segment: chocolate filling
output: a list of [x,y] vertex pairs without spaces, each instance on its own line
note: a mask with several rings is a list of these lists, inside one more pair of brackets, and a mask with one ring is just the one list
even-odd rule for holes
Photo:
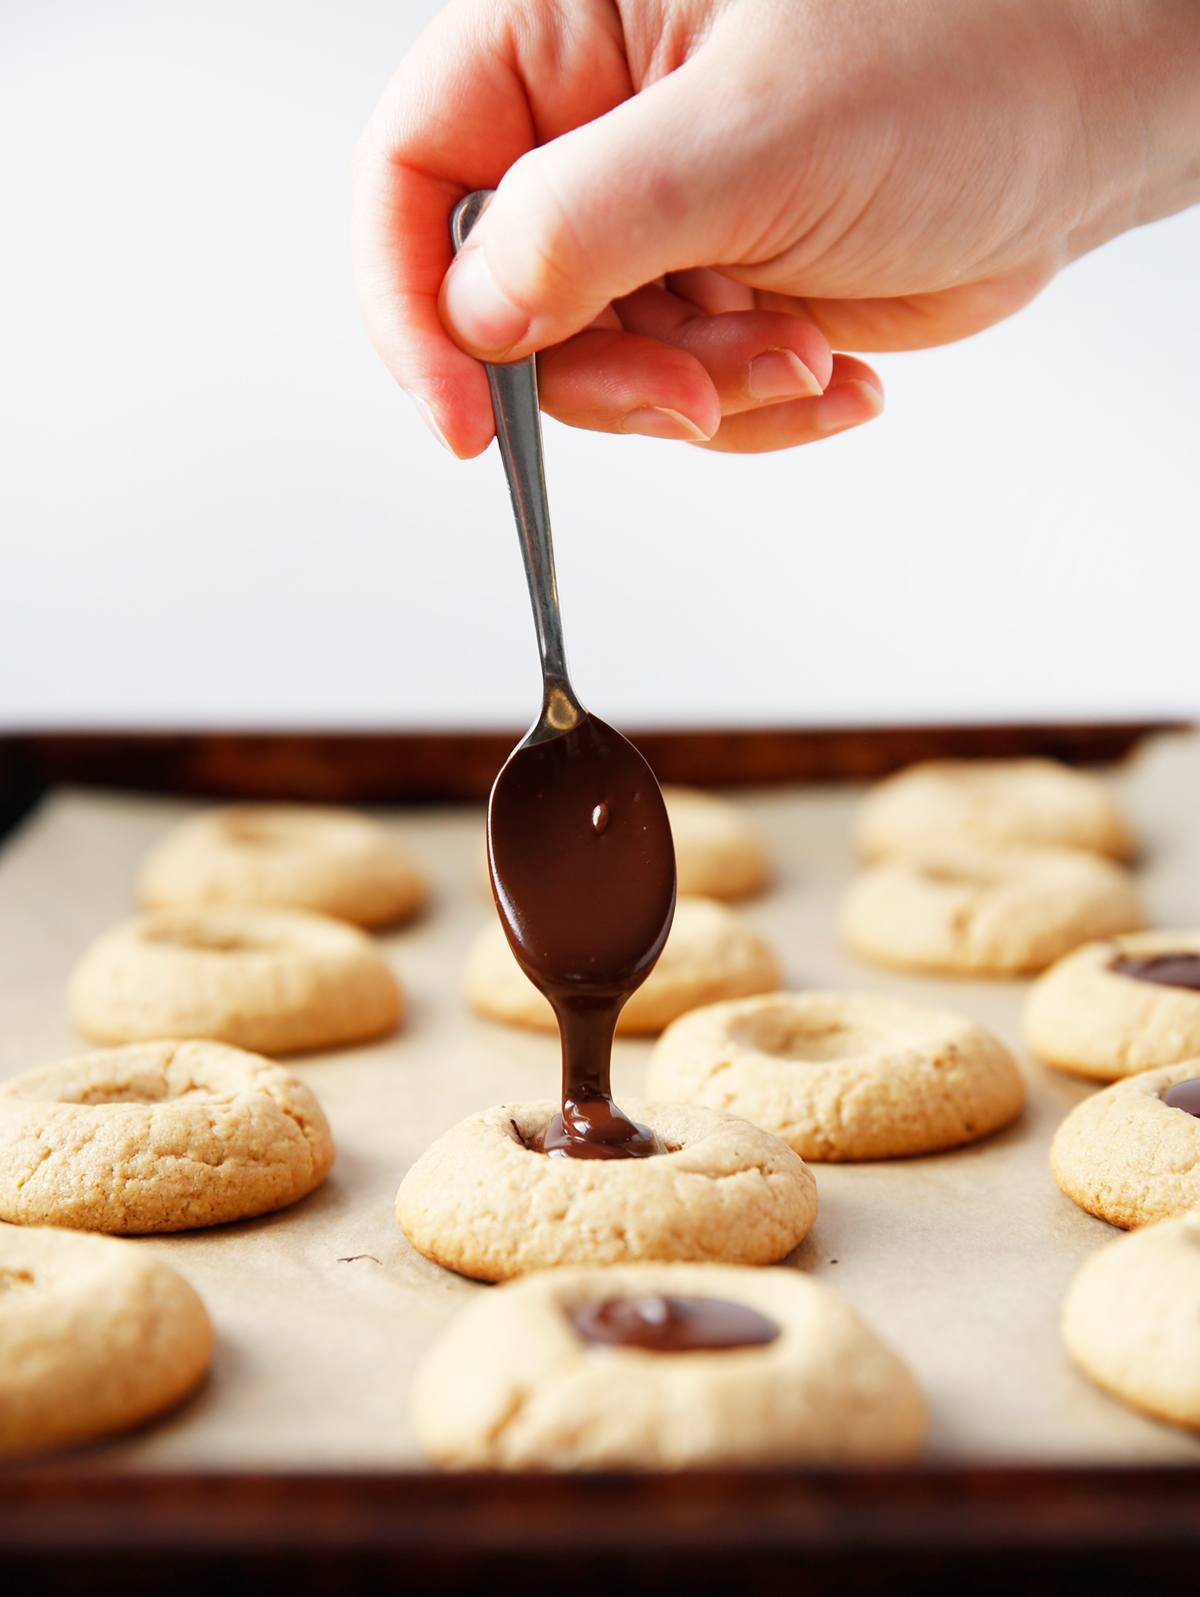
[[1200,991],[1200,953],[1179,951],[1143,956],[1120,955],[1110,967],[1113,972],[1146,982],[1193,991]]
[[1174,1085],[1162,1094],[1162,1101],[1169,1107],[1186,1112],[1200,1119],[1200,1079],[1190,1079]]
[[568,1310],[568,1319],[584,1343],[634,1347],[657,1352],[713,1351],[770,1344],[779,1336],[779,1327],[761,1313],[743,1304],[715,1298],[648,1296],[613,1298]]
[[501,919],[517,962],[555,1009],[562,1041],[562,1108],[528,1146],[552,1156],[587,1158],[643,1157],[656,1151],[652,1132],[628,1118],[612,1100],[610,1075],[612,1042],[619,1011],[652,970],[669,933],[675,902],[675,857],[669,824],[660,791],[641,756],[613,729],[590,714],[570,732],[515,750],[496,781],[489,804],[488,846],[492,885]]

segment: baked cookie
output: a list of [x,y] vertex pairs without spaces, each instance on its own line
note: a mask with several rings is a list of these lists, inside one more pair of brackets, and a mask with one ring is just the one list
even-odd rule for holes
[[1029,1046],[1041,1060],[1059,1069],[1093,1079],[1112,1080],[1200,1055],[1200,932],[1153,931],[1088,943],[1063,958],[1033,984],[1024,1011],[1024,1030]]
[[650,1097],[703,1105],[735,1114],[776,1135],[806,1160],[827,1162],[877,1159],[932,1152],[977,1140],[1013,1120],[1022,1110],[1026,1093],[1024,1079],[1008,1050],[987,1031],[962,1016],[884,996],[818,992],[774,994],[710,1006],[682,1017],[666,1030],[651,1056],[646,1089]]
[[441,1336],[418,1369],[411,1404],[417,1437],[434,1462],[456,1469],[675,1469],[755,1466],[891,1464],[916,1454],[926,1430],[925,1405],[915,1379],[838,1295],[795,1270],[746,1270],[711,1264],[640,1264],[609,1269],[552,1270],[477,1296]]
[[213,1333],[200,1297],[175,1271],[128,1242],[46,1228],[28,1229],[0,1225],[0,1455],[10,1455],[85,1441],[137,1425],[180,1402],[201,1380],[211,1360]]
[[1079,850],[1042,849],[944,850],[916,859],[891,859],[866,869],[853,881],[842,902],[838,927],[849,950],[870,962],[912,970],[959,974],[1009,976],[1041,970],[1065,953],[1092,938],[1139,929],[1145,918],[1133,876],[1122,866]]
[[1174,1424],[1200,1430],[1200,1215],[1193,1214],[1146,1228],[1122,1238],[1089,1260],[1074,1278],[1064,1302],[1061,1328],[1072,1359],[1098,1385],[1127,1404]]
[[706,1108],[621,1101],[624,1112],[651,1128],[663,1152],[649,1157],[605,1160],[548,1157],[530,1150],[527,1141],[546,1126],[559,1104],[551,1102],[493,1107],[458,1124],[425,1151],[404,1177],[395,1200],[399,1224],[413,1246],[428,1259],[470,1277],[494,1282],[561,1265],[622,1264],[638,1260],[711,1261],[758,1265],[781,1260],[809,1232],[818,1211],[815,1181],[803,1162],[779,1140],[737,1118]]
[[287,804],[240,804],[193,815],[172,831],[149,853],[139,872],[137,890],[143,909],[227,903],[305,909],[368,927],[396,924],[413,916],[426,900],[427,884],[410,856],[380,823],[346,810]]
[[1159,1222],[1200,1207],[1200,1057],[1121,1080],[1080,1103],[1059,1126],[1051,1148],[1051,1166],[1057,1184],[1066,1195],[1087,1211],[1127,1230]]
[[674,842],[679,893],[726,900],[741,898],[759,892],[769,882],[770,866],[766,852],[739,809],[730,801],[689,787],[666,785],[661,787]]
[[156,1041],[88,1054],[30,1072],[0,1085],[0,1218],[14,1223],[131,1234],[177,1231],[226,1223],[277,1210],[305,1196],[323,1181],[335,1158],[328,1122],[311,1092],[283,1068],[257,1056],[207,1041]]
[[[687,1010],[722,999],[774,990],[780,985],[781,971],[772,950],[736,913],[711,899],[679,898],[666,947],[648,978],[627,1002],[617,1022],[617,1035],[654,1035]],[[480,932],[468,956],[464,974],[465,995],[474,1011],[489,1018],[541,1030],[554,1031],[558,1028],[550,1003],[530,982],[515,960],[498,919]]]
[[1045,758],[1008,760],[941,759],[915,764],[877,784],[863,799],[856,825],[856,839],[861,852],[870,859],[951,847],[1056,846],[1081,849],[1116,858],[1128,858],[1135,846],[1131,831],[1108,786],[1098,778]]
[[113,928],[90,947],[76,967],[69,984],[68,1003],[72,1021],[85,1036],[98,1043],[113,1044],[170,1037],[207,1037],[268,1055],[328,1048],[373,1038],[393,1029],[402,1014],[403,1000],[397,980],[370,939],[354,927],[308,912],[217,906],[158,910]]

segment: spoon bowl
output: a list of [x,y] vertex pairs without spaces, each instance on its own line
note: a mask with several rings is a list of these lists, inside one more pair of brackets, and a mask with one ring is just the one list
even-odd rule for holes
[[645,760],[627,740],[600,719],[587,714],[577,727],[555,738],[518,746],[502,769],[491,794],[488,819],[489,864],[498,908],[521,966],[535,983],[563,995],[627,997],[645,980],[661,951],[672,920],[676,885],[670,829],[661,791]]

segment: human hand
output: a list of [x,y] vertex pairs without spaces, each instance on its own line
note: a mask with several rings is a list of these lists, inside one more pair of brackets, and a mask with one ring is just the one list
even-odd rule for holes
[[[871,419],[883,406],[879,378],[845,350],[912,350],[964,337],[1018,310],[1067,261],[1123,229],[1200,198],[1200,7],[1190,0],[883,0],[869,6],[811,0],[458,0],[431,25],[401,65],[355,154],[355,257],[360,296],[372,341],[440,439],[464,458],[485,449],[494,431],[482,360],[516,359],[537,350],[542,407],[562,421],[607,432],[642,432],[746,452],[801,444]],[[452,267],[447,217],[465,192],[499,190]]]

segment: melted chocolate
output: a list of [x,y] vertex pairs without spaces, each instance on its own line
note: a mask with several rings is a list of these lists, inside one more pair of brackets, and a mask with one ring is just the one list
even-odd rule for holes
[[643,759],[623,737],[590,714],[570,732],[516,749],[497,779],[488,805],[488,854],[496,904],[517,962],[554,1007],[563,1044],[562,1108],[530,1146],[549,1155],[591,1158],[641,1157],[655,1152],[652,1132],[626,1117],[611,1099],[611,1044],[620,1009],[653,968],[669,933],[675,902],[675,852],[661,792]]
[[1169,1107],[1184,1111],[1200,1119],[1200,1079],[1191,1079],[1174,1085],[1162,1094],[1162,1101]]
[[1181,951],[1143,956],[1120,955],[1111,967],[1114,972],[1147,982],[1200,992],[1200,953]]
[[648,1296],[615,1298],[574,1308],[567,1314],[577,1334],[586,1343],[636,1347],[651,1351],[675,1353],[729,1349],[769,1344],[779,1336],[779,1327],[765,1316],[743,1304],[714,1298]]

